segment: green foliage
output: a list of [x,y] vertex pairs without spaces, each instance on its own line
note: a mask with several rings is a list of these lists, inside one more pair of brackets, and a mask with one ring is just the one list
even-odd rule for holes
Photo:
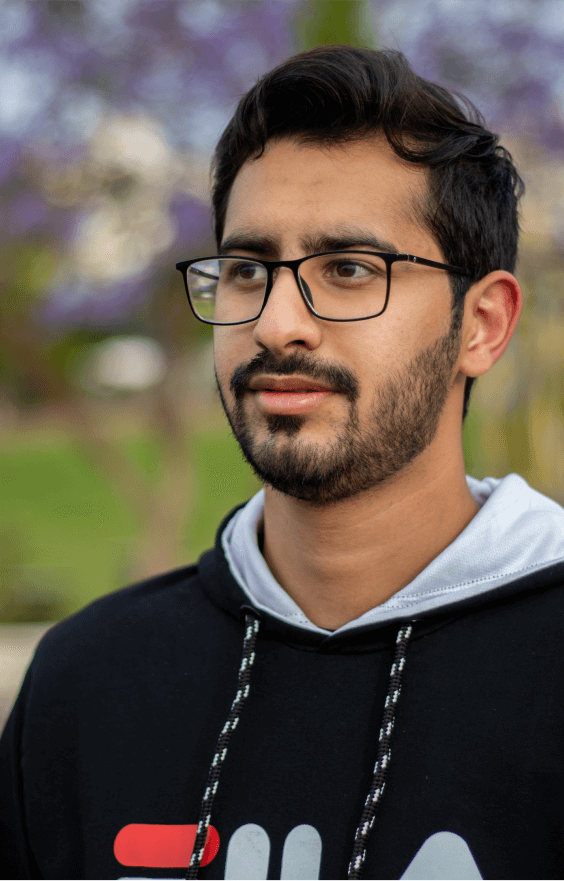
[[482,463],[480,455],[480,438],[481,422],[480,415],[473,406],[471,401],[468,413],[464,422],[462,435],[464,459],[467,474],[477,477],[482,473]]
[[373,36],[368,24],[367,3],[362,0],[311,0],[299,6],[296,21],[296,40],[300,50],[304,50],[322,45],[345,44],[356,46],[370,45],[375,48]]
[[199,478],[200,483],[196,508],[197,514],[188,528],[189,544],[200,553],[215,541],[215,534],[221,518],[237,505],[248,499],[260,489],[259,481],[244,460],[239,447],[231,433],[222,431],[205,433],[196,440],[194,469]]
[[[110,484],[83,457],[67,438],[60,436],[0,450],[0,470],[3,475],[3,503],[5,514],[0,535],[0,622],[56,620],[77,610],[97,597],[126,585],[129,581],[128,566],[137,543],[139,526],[117,498]],[[259,487],[230,433],[226,430],[202,432],[196,439],[194,471],[197,476],[195,516],[186,526],[183,554],[186,564],[195,561],[201,553],[213,544],[219,522],[233,507],[249,498]],[[119,441],[120,448],[155,483],[160,473],[160,450],[154,437],[142,436]]]
[[51,363],[58,373],[69,376],[73,375],[85,353],[91,345],[99,343],[108,338],[108,333],[102,330],[79,328],[70,331],[62,335],[48,346],[48,355]]
[[31,238],[27,241],[21,240],[5,244],[0,254],[0,271],[2,280],[3,298],[0,309],[8,315],[27,315],[56,271],[59,257],[51,247],[39,239]]

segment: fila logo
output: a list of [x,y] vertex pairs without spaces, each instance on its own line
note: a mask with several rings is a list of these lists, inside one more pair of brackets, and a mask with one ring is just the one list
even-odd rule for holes
[[[114,854],[118,862],[126,866],[140,866],[152,868],[165,868],[188,867],[191,858],[197,831],[197,824],[185,825],[141,824],[129,824],[120,830],[114,841]],[[216,855],[219,848],[219,836],[215,827],[209,826],[201,865],[207,865]]]
[[[196,835],[197,825],[167,825],[130,824],[118,832],[114,844],[114,854],[119,863],[126,866],[142,866],[148,868],[179,868],[188,866],[191,857]],[[233,833],[228,843],[224,879],[267,879],[270,859],[270,839],[265,830],[257,824],[244,824]],[[313,826],[303,824],[293,828],[285,839],[279,879],[319,879],[322,845],[319,833]],[[201,865],[206,865],[212,861],[218,852],[220,840],[217,830],[210,825]],[[129,877],[119,881],[138,881]],[[149,881],[145,875],[142,881]]]
[[479,881],[483,878],[468,845],[462,837],[452,832],[442,831],[434,834],[425,841],[401,877],[400,881],[414,881],[424,879],[445,879],[445,881],[460,881],[464,879],[468,881]]
[[[140,824],[130,824],[122,829],[115,840],[114,851],[116,858],[122,865],[152,868],[185,868],[189,863],[196,835],[196,825],[171,826]],[[400,881],[411,881],[429,879],[443,879],[447,881],[481,881],[482,876],[468,845],[462,837],[452,832],[442,831],[431,835],[422,845],[402,875]],[[258,824],[245,824],[234,832],[228,843],[224,877],[228,881],[244,878],[248,881],[263,881],[268,878],[270,855],[270,839],[265,830]],[[320,835],[313,826],[303,824],[293,828],[285,839],[279,878],[283,881],[294,879],[313,881],[319,878],[322,846]],[[219,836],[215,827],[210,827],[201,865],[206,865],[213,860],[219,850]],[[153,881],[147,876],[123,877],[118,881]],[[172,878],[164,881],[177,881]]]

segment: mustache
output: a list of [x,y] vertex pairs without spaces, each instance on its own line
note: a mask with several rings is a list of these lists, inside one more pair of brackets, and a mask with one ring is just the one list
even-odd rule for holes
[[359,398],[360,384],[352,372],[346,368],[334,363],[309,357],[302,352],[298,351],[283,359],[278,359],[270,350],[258,354],[250,361],[237,367],[233,373],[230,382],[230,389],[237,400],[241,400],[252,378],[259,374],[267,373],[273,376],[289,376],[297,373],[301,375],[327,384],[345,395],[352,404]]

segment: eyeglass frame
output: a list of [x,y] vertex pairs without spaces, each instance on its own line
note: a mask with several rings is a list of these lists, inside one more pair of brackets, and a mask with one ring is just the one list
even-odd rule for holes
[[[294,260],[280,261],[269,261],[247,256],[227,254],[196,258],[176,263],[176,268],[182,274],[190,307],[196,319],[211,326],[232,326],[250,323],[258,320],[265,308],[274,284],[273,275],[275,269],[285,267],[292,271],[299,291],[309,311],[319,319],[327,321],[340,322],[362,321],[381,316],[387,308],[391,286],[391,268],[394,262],[408,262],[445,270],[463,276],[471,276],[471,272],[464,268],[407,254],[350,249],[339,249],[309,255]],[[383,259],[386,264],[387,278],[386,296],[383,308],[377,313],[359,318],[329,318],[317,313],[302,286],[302,280],[298,272],[300,264],[312,258],[336,254],[361,254],[375,256]],[[235,322],[218,322],[203,318],[196,313],[190,297],[187,275],[189,267],[195,263],[211,260],[225,260],[234,259],[244,260],[262,265],[267,270],[267,276],[263,302],[260,311],[255,317]]]

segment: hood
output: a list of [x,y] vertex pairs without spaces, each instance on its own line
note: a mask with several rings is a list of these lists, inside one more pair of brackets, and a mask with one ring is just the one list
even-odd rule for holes
[[487,598],[504,587],[517,590],[532,580],[528,576],[556,567],[556,576],[560,582],[564,575],[564,507],[531,488],[519,475],[511,474],[502,479],[489,477],[480,481],[467,475],[468,486],[480,509],[465,530],[409,584],[386,601],[332,632],[319,627],[310,620],[272,575],[258,547],[257,528],[264,509],[264,490],[260,491],[228,520],[221,534],[221,543],[231,574],[253,606],[284,623],[319,636],[348,634],[356,630],[425,616],[449,606]]

